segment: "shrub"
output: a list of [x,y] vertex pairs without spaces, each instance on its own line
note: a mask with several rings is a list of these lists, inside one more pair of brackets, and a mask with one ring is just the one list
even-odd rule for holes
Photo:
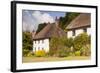
[[29,57],[35,56],[34,55],[34,53],[32,52],[30,52],[26,55]]
[[66,38],[65,43],[64,41],[65,45],[66,46],[69,48],[71,48],[73,45],[73,38]]
[[61,41],[60,38],[56,37],[52,37],[50,40],[50,49],[49,53],[52,57],[53,56],[57,54],[57,50],[59,49],[61,45]]
[[75,55],[72,51],[71,53],[70,51],[69,56],[75,56]]
[[23,56],[27,56],[30,51],[25,49],[23,51]]
[[38,50],[40,51],[36,51],[35,56],[39,57],[43,57],[46,56],[46,52],[43,50]]
[[75,56],[80,56],[81,54],[81,52],[80,51],[76,51],[75,54]]
[[64,51],[66,50],[64,49],[71,48],[73,44],[73,38],[61,37],[52,37],[50,40],[50,50],[49,54],[52,56],[58,56],[58,53],[61,57],[63,55],[64,57],[64,54],[67,54],[63,52],[68,52],[66,51],[68,50]]
[[58,56],[61,57],[65,57],[69,56],[69,48],[65,48],[67,47],[60,49],[58,51]]
[[81,51],[81,55],[84,56],[90,56],[91,52],[91,51],[90,47],[91,49],[90,45],[86,45],[82,47],[80,51]]
[[88,44],[89,42],[89,36],[85,33],[81,33],[83,34],[80,34],[74,38],[74,42],[73,46],[76,51],[80,50],[83,46]]

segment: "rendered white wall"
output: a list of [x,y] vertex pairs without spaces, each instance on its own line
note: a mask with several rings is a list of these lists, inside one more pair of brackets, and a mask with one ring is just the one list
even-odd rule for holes
[[87,28],[87,34],[90,35],[91,33],[91,28]]
[[[73,38],[78,35],[84,32],[84,30],[82,29],[79,29],[75,30],[75,36],[73,36],[73,31],[68,31],[67,34],[68,38],[73,37]],[[87,29],[87,34],[90,35],[91,33],[91,28],[89,26]]]
[[67,34],[68,38],[71,37],[72,37],[73,32],[72,31],[68,31]]
[[76,36],[84,32],[84,30],[82,29],[78,29],[76,30],[75,31],[75,36]]
[[[43,39],[41,40],[36,40],[36,44],[34,40],[33,42],[33,52],[40,50],[42,50],[43,47],[43,51],[44,49],[47,53],[49,50],[49,39]],[[44,42],[41,41],[43,40]],[[40,41],[39,43],[37,42]],[[36,49],[35,50],[35,48],[36,48]]]

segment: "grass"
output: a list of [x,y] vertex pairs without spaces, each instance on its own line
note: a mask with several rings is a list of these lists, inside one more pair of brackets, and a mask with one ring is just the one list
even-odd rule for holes
[[28,63],[35,62],[39,62],[52,61],[60,61],[69,60],[67,61],[74,60],[89,60],[91,58],[88,56],[76,56],[72,57],[74,56],[71,56],[67,57],[61,57],[63,58],[55,57],[23,57],[23,63]]

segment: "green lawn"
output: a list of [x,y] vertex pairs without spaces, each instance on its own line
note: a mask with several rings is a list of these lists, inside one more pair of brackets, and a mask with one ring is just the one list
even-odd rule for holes
[[67,61],[74,60],[87,60],[92,59],[88,56],[72,56],[74,57],[71,56],[69,57],[61,57],[63,58],[55,57],[23,57],[23,63],[38,62],[42,62],[49,61],[60,61],[69,60]]

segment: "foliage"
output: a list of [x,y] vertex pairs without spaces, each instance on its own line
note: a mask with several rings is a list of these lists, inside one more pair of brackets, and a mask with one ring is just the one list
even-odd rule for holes
[[80,34],[74,38],[74,42],[73,45],[75,53],[77,52],[75,51],[80,51],[80,55],[83,56],[89,56],[91,52],[91,51],[90,47],[91,49],[90,44],[91,40],[90,36],[87,35],[87,33],[83,33],[81,34]]
[[39,57],[43,57],[46,56],[46,52],[44,50],[40,50],[35,52],[35,56]]
[[65,57],[69,56],[69,52],[70,52],[69,48],[63,47],[63,48],[58,50],[58,56],[61,57]]
[[34,56],[34,53],[30,51],[31,52],[28,52],[27,56],[30,57]]
[[31,33],[29,32],[23,32],[23,41],[22,39],[23,43],[22,42],[23,47],[22,45],[23,51],[23,56],[27,56],[25,55],[28,54],[32,49],[33,44],[32,39]]
[[68,39],[67,37],[52,37],[50,41],[50,55],[55,56],[61,55],[59,56],[64,55],[65,55],[66,52],[66,56],[67,55],[73,43],[73,39],[71,38]]
[[65,43],[64,41],[65,45],[66,46],[69,48],[71,48],[73,45],[73,38],[66,38]]
[[49,53],[51,56],[57,53],[57,50],[61,47],[57,44],[60,44],[59,38],[55,37],[52,37],[50,40],[50,51],[49,52],[51,53]]
[[91,49],[90,44],[86,44],[88,45],[83,46],[80,51],[81,51],[81,55],[84,56],[90,56],[91,52],[91,51],[90,47]]
[[69,12],[67,12],[65,16],[66,17],[60,17],[60,26],[62,29],[66,29],[65,28],[73,19],[79,15],[79,13]]
[[29,52],[29,50],[23,49],[23,56],[27,56]]
[[80,56],[81,54],[81,52],[79,51],[75,51],[75,56]]
[[41,23],[41,25],[40,23],[36,32],[37,33],[41,31],[47,24],[45,23]]
[[80,56],[90,56],[91,51],[90,47],[91,49],[90,44],[91,39],[90,36],[87,35],[87,33],[83,33],[81,34],[80,34],[74,38],[60,37],[52,37],[50,40],[50,50],[49,54],[52,56],[57,56],[61,57],[68,56],[75,56],[73,55]]
[[82,47],[83,46],[89,43],[89,35],[88,37],[87,33],[83,33],[81,34],[80,34],[74,38],[74,42],[73,45],[75,50],[80,50]]

